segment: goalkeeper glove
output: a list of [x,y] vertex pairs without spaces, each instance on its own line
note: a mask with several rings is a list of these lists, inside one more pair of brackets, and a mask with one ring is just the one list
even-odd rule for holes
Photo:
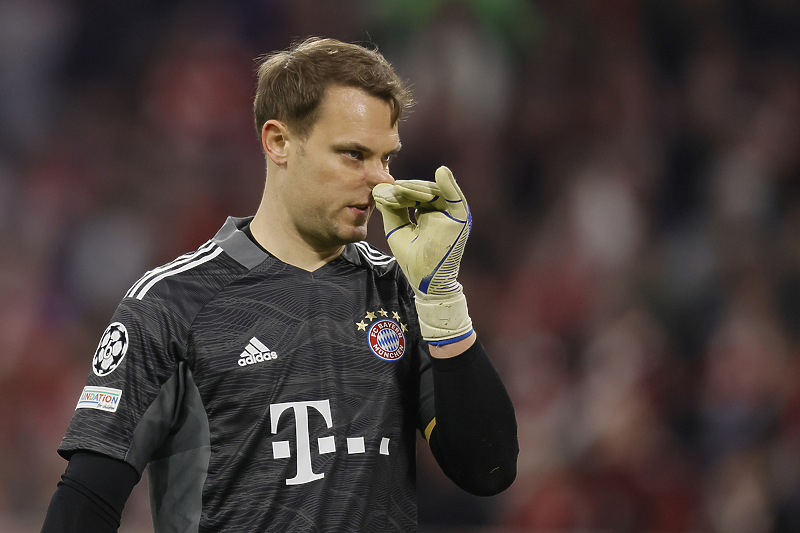
[[[436,170],[435,183],[421,180],[403,180],[375,185],[372,193],[382,217],[389,246],[415,292],[415,301],[423,337],[431,345],[445,345],[467,338],[473,330],[461,284],[457,280],[460,263],[472,223],[471,215],[465,198],[449,169],[443,166]],[[415,224],[409,217],[409,207],[415,207]]]

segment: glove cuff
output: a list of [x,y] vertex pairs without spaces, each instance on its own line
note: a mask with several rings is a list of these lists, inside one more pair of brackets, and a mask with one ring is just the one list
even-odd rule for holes
[[420,329],[423,337],[429,344],[442,345],[453,343],[464,339],[472,333],[472,322],[468,313],[467,302],[460,285],[458,291],[446,296],[440,296],[426,295],[416,291],[415,302],[420,325]]

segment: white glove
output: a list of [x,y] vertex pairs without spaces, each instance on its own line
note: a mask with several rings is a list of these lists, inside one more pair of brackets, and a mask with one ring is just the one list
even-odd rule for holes
[[[399,180],[391,184],[380,184],[374,187],[372,192],[382,216],[389,246],[415,292],[415,301],[423,339],[434,345],[445,345],[467,338],[472,332],[472,326],[461,284],[456,281],[461,260],[472,223],[471,215],[465,198],[449,169],[443,166],[436,170],[435,183],[421,180]],[[415,224],[410,220],[409,207],[415,207]]]

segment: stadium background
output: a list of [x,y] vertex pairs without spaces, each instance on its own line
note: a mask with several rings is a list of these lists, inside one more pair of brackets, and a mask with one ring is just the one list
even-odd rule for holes
[[[420,452],[420,519],[423,531],[537,532],[614,531],[754,533],[800,531],[800,4],[789,0],[461,0],[234,0],[1,0],[0,13],[0,532],[36,532],[65,463],[55,453],[81,390],[95,346],[118,300],[141,273],[205,242],[229,215],[253,214],[261,192],[264,165],[251,123],[254,57],[311,34],[376,43],[412,86],[418,103],[400,128],[405,150],[392,168],[396,178],[429,178],[440,163],[450,165],[471,203],[476,223],[461,274],[478,332],[491,351],[516,404],[521,449],[518,480],[505,494],[491,499],[469,498],[436,472],[427,453]],[[145,484],[139,484],[124,514],[123,533],[151,531]],[[368,240],[386,250],[377,215]]]

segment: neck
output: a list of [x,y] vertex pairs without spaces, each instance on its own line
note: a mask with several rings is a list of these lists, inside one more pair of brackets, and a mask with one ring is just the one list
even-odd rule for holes
[[283,262],[304,270],[312,272],[339,256],[344,251],[344,246],[338,246],[334,248],[318,247],[304,239],[289,222],[289,217],[285,215],[278,205],[264,205],[268,203],[263,200],[250,225],[251,232],[258,243],[271,254]]

